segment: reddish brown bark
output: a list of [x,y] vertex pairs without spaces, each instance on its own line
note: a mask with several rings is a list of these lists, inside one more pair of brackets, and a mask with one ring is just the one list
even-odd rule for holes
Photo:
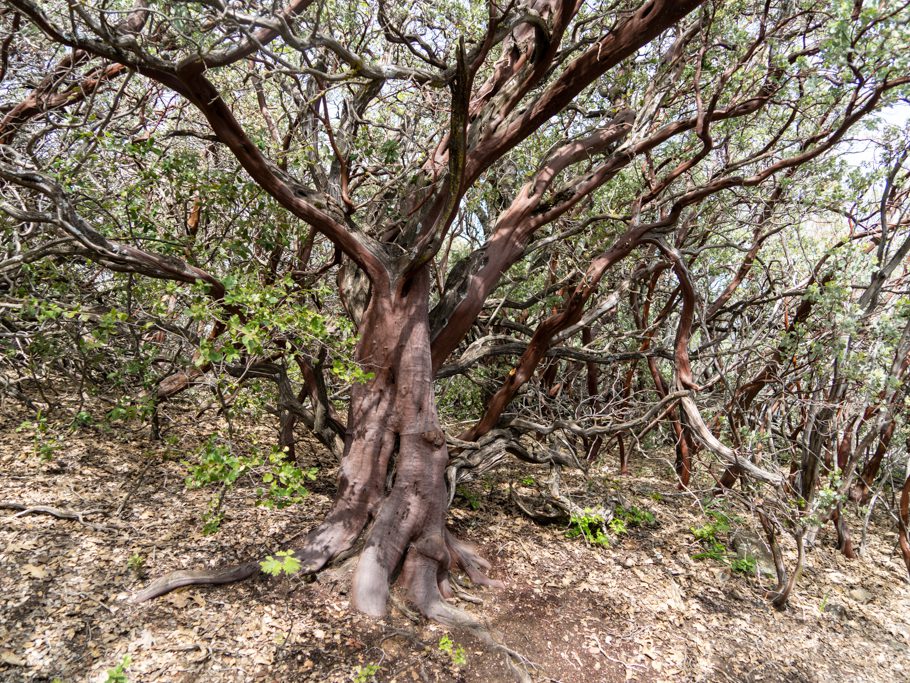
[[[771,358],[763,368],[748,382],[739,388],[729,403],[727,412],[731,415],[734,431],[744,422],[745,416],[751,405],[763,388],[777,380],[780,369],[784,361],[784,341],[775,350]],[[785,321],[783,339],[787,340],[790,334],[794,332],[798,326],[807,320],[815,304],[815,300],[805,296],[801,301],[792,319]],[[718,482],[719,490],[730,489],[738,479],[740,473],[734,465],[726,468]],[[833,279],[835,274],[828,272],[818,280],[818,285],[823,286]]]
[[[464,569],[475,582],[497,585],[482,574],[487,564],[445,530],[448,495],[444,475],[448,457],[445,438],[436,412],[430,350],[428,308],[430,279],[427,267],[398,282],[386,296],[374,296],[366,309],[355,357],[372,376],[366,383],[354,384],[347,423],[348,427],[333,507],[323,522],[307,534],[304,545],[296,554],[305,573],[317,572],[340,553],[348,550],[366,529],[363,548],[355,574],[352,601],[356,608],[375,617],[385,614],[392,577],[401,569],[400,583],[411,599],[426,615],[445,621],[456,618],[442,600],[450,595],[446,574],[452,566]],[[139,600],[155,597],[183,585],[235,581],[255,573],[256,566],[243,565],[218,572],[181,572],[161,578],[138,595]],[[387,488],[394,453],[394,482]]]
[[837,535],[837,547],[846,558],[855,559],[857,556],[853,546],[846,520],[843,515],[840,504],[832,513],[831,518],[833,524],[834,524]]
[[621,475],[626,476],[630,474],[628,455],[625,446],[623,437],[620,433],[617,437],[617,443],[619,454],[619,471]]
[[75,84],[69,85],[61,92],[54,92],[56,87],[67,71],[71,70],[87,59],[87,54],[78,52],[64,58],[47,78],[27,97],[9,111],[0,123],[0,144],[10,144],[23,123],[41,114],[79,102],[95,91],[102,84],[126,73],[127,69],[121,64],[113,64],[98,69]]
[[[908,580],[910,580],[910,538],[908,538],[908,531],[910,531],[910,472],[909,472],[901,490],[899,505],[899,543],[903,559],[908,572]],[[907,448],[910,453],[910,440],[908,440]]]
[[[62,58],[26,97],[6,113],[0,124],[0,144],[11,144],[22,124],[39,115],[82,101],[91,95],[103,84],[127,72],[126,65],[117,62],[96,68],[76,82],[64,85],[75,69],[88,62],[92,56],[90,51],[76,49]],[[145,25],[148,18],[147,2],[141,0],[135,3],[135,9],[113,28],[114,32],[122,34],[138,33]],[[14,18],[14,31],[19,27],[19,14]],[[7,56],[4,48],[4,61]]]
[[[672,407],[667,413],[667,418],[670,420],[674,435],[674,448],[676,457],[674,466],[679,482],[680,489],[689,486],[692,469],[691,458],[695,448],[695,443],[690,433],[683,425],[679,411]],[[651,355],[646,361],[658,396],[662,399],[666,397],[670,390],[659,370],[656,359]],[[657,328],[653,326],[642,344],[643,350],[647,349]],[[671,297],[671,301],[675,301],[675,294]]]
[[561,311],[548,317],[538,327],[516,366],[489,402],[484,415],[476,424],[460,436],[461,440],[474,441],[491,430],[517,392],[530,378],[549,348],[553,336],[579,321],[583,313],[585,304],[596,291],[603,276],[608,269],[627,256],[639,243],[642,236],[649,230],[651,226],[639,226],[630,229],[617,240],[612,248],[598,256],[590,265],[581,282],[568,298]]
[[860,476],[860,484],[864,490],[868,490],[878,475],[883,460],[886,455],[895,431],[896,423],[894,419],[889,419],[887,423],[880,432],[877,441],[876,449],[872,456],[866,464],[863,469]]
[[[336,211],[317,201],[261,154],[205,73],[249,56],[278,35],[276,29],[261,27],[209,55],[192,55],[175,64],[140,58],[141,50],[127,51],[56,32],[24,2],[14,3],[55,40],[86,50],[97,44],[97,54],[144,74],[180,93],[199,109],[220,141],[227,146],[254,181],[291,213],[309,223],[360,269],[372,286],[359,326],[361,337],[354,356],[374,376],[352,391],[337,497],[327,520],[309,534],[299,555],[307,572],[316,571],[362,536],[364,543],[352,594],[355,606],[370,614],[384,614],[390,582],[397,573],[414,602],[429,616],[445,616],[446,570],[456,564],[481,581],[483,563],[444,530],[446,443],[435,411],[432,387],[434,372],[460,343],[503,273],[521,257],[533,232],[569,211],[640,154],[681,132],[694,129],[705,146],[654,185],[650,197],[698,163],[712,147],[706,123],[758,110],[768,93],[718,111],[713,104],[691,120],[672,123],[613,157],[608,151],[628,134],[636,115],[626,110],[584,139],[571,141],[554,150],[496,223],[483,266],[471,276],[466,294],[430,346],[428,261],[447,230],[466,188],[611,68],[703,3],[696,1],[649,0],[623,17],[560,73],[552,72],[562,37],[581,4],[574,0],[535,0],[528,5],[536,12],[515,25],[486,84],[471,99],[471,82],[491,46],[489,35],[468,64],[461,49],[455,70],[451,127],[427,165],[433,176],[410,200],[408,218],[421,210],[414,238],[396,227],[393,246],[367,236],[388,226],[357,227],[353,222],[344,152],[333,138],[330,143],[342,170],[339,180],[346,211]],[[725,188],[756,185],[777,171],[792,168],[830,147],[848,129],[847,121],[811,150],[780,161],[749,178],[719,177],[682,195],[657,224],[630,228],[610,250],[597,257],[564,305],[539,326],[514,370],[493,398],[483,418],[462,437],[472,440],[488,432],[545,356],[556,334],[577,323],[606,271],[633,250],[649,230],[671,225],[685,207]],[[696,391],[688,354],[695,294],[678,260],[683,309],[675,343],[676,383]],[[570,167],[602,156],[564,197],[549,197],[555,177]],[[673,417],[681,450],[677,467],[687,483],[691,466],[686,424]],[[298,0],[278,14],[283,21],[311,5],[312,0]],[[205,277],[183,268],[176,274],[193,283]],[[589,395],[596,393],[596,375],[588,365]],[[653,372],[655,384],[667,392],[659,373]],[[879,93],[864,100],[870,110]],[[754,255],[740,268],[746,276]]]
[[[611,179],[637,156],[644,154],[677,135],[695,128],[698,122],[696,117],[667,124],[623,153],[610,156],[600,167],[590,173],[569,199],[541,212],[537,210],[546,191],[558,173],[575,160],[588,157],[600,148],[591,146],[595,141],[600,146],[607,146],[625,134],[630,122],[622,112],[604,132],[581,145],[574,142],[557,149],[546,162],[540,172],[518,191],[514,201],[498,218],[492,235],[479,255],[480,259],[465,275],[465,288],[459,300],[445,314],[446,318],[433,336],[434,367],[438,370],[467,334],[482,309],[487,298],[497,286],[503,274],[522,257],[528,242],[537,229],[557,219],[594,190]],[[724,109],[714,111],[710,118],[715,121],[745,116],[758,110],[766,101],[767,95],[760,95]],[[672,213],[675,218],[685,206],[701,198],[695,195],[688,196],[675,206]],[[662,221],[668,225],[673,219]]]

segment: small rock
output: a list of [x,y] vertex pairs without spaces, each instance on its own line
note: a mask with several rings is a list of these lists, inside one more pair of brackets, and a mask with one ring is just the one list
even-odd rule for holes
[[855,588],[848,591],[848,596],[852,599],[861,604],[865,604],[871,602],[875,596],[872,593],[863,588]]
[[0,651],[0,661],[11,666],[24,666],[28,663],[25,660],[9,650]]
[[829,602],[824,606],[823,611],[841,619],[846,618],[848,612],[846,608],[842,605],[836,602]]
[[846,575],[840,572],[832,571],[827,573],[827,579],[832,583],[837,584],[841,584],[848,583],[848,579]]
[[739,529],[733,534],[732,543],[739,559],[751,558],[755,561],[758,574],[766,576],[776,576],[776,571],[772,555],[765,541],[757,534],[747,529]]
[[628,557],[622,562],[622,566],[628,569],[634,567],[636,564],[635,559],[632,557]]

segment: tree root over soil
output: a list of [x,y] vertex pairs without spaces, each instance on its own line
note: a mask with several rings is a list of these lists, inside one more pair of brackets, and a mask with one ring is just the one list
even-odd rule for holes
[[[411,599],[425,616],[434,618],[429,612],[435,609],[436,601],[449,606],[437,597],[451,599],[455,593],[449,581],[448,571],[461,569],[474,584],[498,588],[505,586],[502,582],[489,578],[484,572],[490,569],[490,563],[482,558],[469,543],[462,542],[446,530],[445,543],[448,559],[447,571],[438,573],[435,562],[410,549],[402,570],[402,581],[409,589]],[[261,572],[259,561],[252,561],[213,570],[178,570],[160,577],[132,597],[131,602],[142,602],[156,598],[182,587],[197,585],[216,585],[234,583],[246,580]],[[350,558],[345,548],[332,552],[325,546],[317,553],[311,541],[302,549],[294,550],[294,556],[301,564],[300,573],[304,575],[316,575],[333,561]],[[321,526],[309,534],[311,538],[320,536]],[[427,581],[431,576],[434,581]],[[452,623],[457,626],[464,624]]]
[[[477,598],[466,594],[456,581],[450,581],[450,571],[461,569],[474,584],[497,588],[505,586],[502,582],[489,578],[484,572],[490,569],[490,564],[480,556],[471,544],[460,541],[446,529],[445,536],[445,558],[433,558],[416,551],[413,545],[408,551],[398,576],[407,593],[407,599],[424,617],[450,627],[464,630],[477,638],[490,650],[503,655],[516,680],[522,683],[531,683],[529,670],[535,667],[534,663],[522,654],[499,643],[486,625],[472,615],[448,602],[457,595],[469,602],[480,602]],[[217,585],[241,582],[262,572],[259,562],[252,561],[214,570],[179,570],[160,577],[132,597],[131,602],[148,601],[182,587],[197,585]],[[309,533],[310,542],[305,548],[294,551],[294,557],[301,562],[301,574],[314,576],[335,562],[350,558],[349,547],[330,553],[324,544],[320,552],[316,552],[312,540],[325,534],[324,524]],[[382,602],[382,613],[375,616],[385,616],[385,601],[389,598],[387,581],[375,591]],[[417,617],[403,603],[392,597],[390,601],[412,620]],[[368,565],[376,559],[361,555],[360,562],[366,560]],[[373,574],[374,580],[385,580],[389,577]],[[354,592],[364,590],[363,580]],[[362,566],[357,570],[362,573]]]

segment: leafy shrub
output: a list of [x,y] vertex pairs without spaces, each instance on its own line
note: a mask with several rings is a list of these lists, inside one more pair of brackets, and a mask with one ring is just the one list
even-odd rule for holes
[[293,551],[289,550],[279,551],[274,556],[270,555],[260,563],[260,567],[263,572],[272,576],[277,576],[283,573],[291,575],[297,572],[301,569],[301,563],[294,555]]
[[126,675],[126,670],[131,663],[131,657],[128,655],[124,655],[120,662],[113,668],[107,670],[107,676],[106,683],[128,683],[128,679]]
[[705,511],[711,521],[701,526],[690,528],[691,533],[704,549],[692,555],[693,559],[710,559],[730,566],[731,570],[738,573],[751,574],[755,572],[756,566],[756,558],[748,557],[730,559],[730,553],[725,543],[719,536],[731,532],[733,521],[742,521],[717,508],[710,508]]
[[753,575],[756,571],[756,562],[755,557],[747,556],[745,557],[734,559],[730,564],[730,569],[734,572]]
[[627,508],[623,506],[618,506],[614,512],[614,518],[619,520],[629,527],[637,527],[649,525],[656,523],[656,518],[654,514],[648,510],[642,509],[634,505]]
[[582,537],[587,544],[607,547],[611,544],[605,531],[606,523],[604,516],[589,509],[586,509],[580,513],[571,516],[570,521],[571,527],[565,534],[567,538],[573,538]]
[[440,650],[448,655],[455,666],[458,667],[464,666],[467,662],[466,653],[463,647],[455,643],[447,633],[440,640],[438,645]]
[[273,446],[267,455],[254,450],[250,456],[235,454],[230,444],[221,441],[214,435],[209,437],[197,453],[197,463],[183,462],[190,469],[185,481],[186,488],[195,489],[217,484],[221,488],[210,503],[209,509],[204,518],[204,533],[215,533],[219,528],[222,517],[221,508],[226,491],[232,488],[241,477],[247,474],[258,475],[263,486],[257,487],[258,503],[261,507],[281,509],[300,502],[309,494],[306,483],[315,479],[319,468],[301,469],[290,461],[285,448]]

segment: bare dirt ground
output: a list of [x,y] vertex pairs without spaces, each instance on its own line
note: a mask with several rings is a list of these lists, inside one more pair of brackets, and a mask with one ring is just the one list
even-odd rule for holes
[[[185,589],[148,603],[134,604],[127,599],[151,578],[171,570],[249,560],[285,549],[329,508],[334,473],[327,456],[314,448],[297,455],[303,465],[322,467],[306,502],[278,511],[255,506],[253,484],[242,479],[225,501],[225,519],[218,534],[203,536],[200,521],[211,499],[211,490],[185,490],[183,457],[223,424],[209,415],[169,426],[170,444],[150,443],[145,430],[82,428],[65,437],[47,462],[38,458],[31,429],[16,430],[29,415],[8,407],[0,418],[0,578],[0,681],[108,681],[107,671],[130,655],[126,676],[131,682],[234,681],[444,681],[491,682],[515,680],[503,657],[472,636],[408,618],[397,610],[378,623],[349,610],[346,569],[329,570],[310,583],[296,576],[254,580],[234,586]],[[548,477],[546,470],[501,472],[466,487],[451,513],[457,534],[479,545],[506,589],[473,591],[484,603],[463,605],[484,620],[498,640],[529,659],[533,680],[572,683],[603,681],[910,681],[910,594],[896,548],[896,534],[885,517],[873,522],[861,559],[848,561],[834,550],[829,529],[820,532],[787,611],[776,612],[762,596],[771,579],[733,573],[719,561],[691,559],[700,549],[689,529],[707,521],[697,496],[674,492],[659,460],[641,465],[636,477],[618,479],[605,467],[568,481],[571,491],[589,501],[616,499],[654,513],[655,523],[621,536],[608,548],[592,547],[555,526],[539,526],[519,516],[509,497],[509,484],[524,479],[525,493]],[[22,515],[14,504],[80,513],[82,519],[61,519],[37,510]],[[265,441],[275,438],[269,427],[247,428]],[[445,635],[453,644],[451,653],[439,643]]]

